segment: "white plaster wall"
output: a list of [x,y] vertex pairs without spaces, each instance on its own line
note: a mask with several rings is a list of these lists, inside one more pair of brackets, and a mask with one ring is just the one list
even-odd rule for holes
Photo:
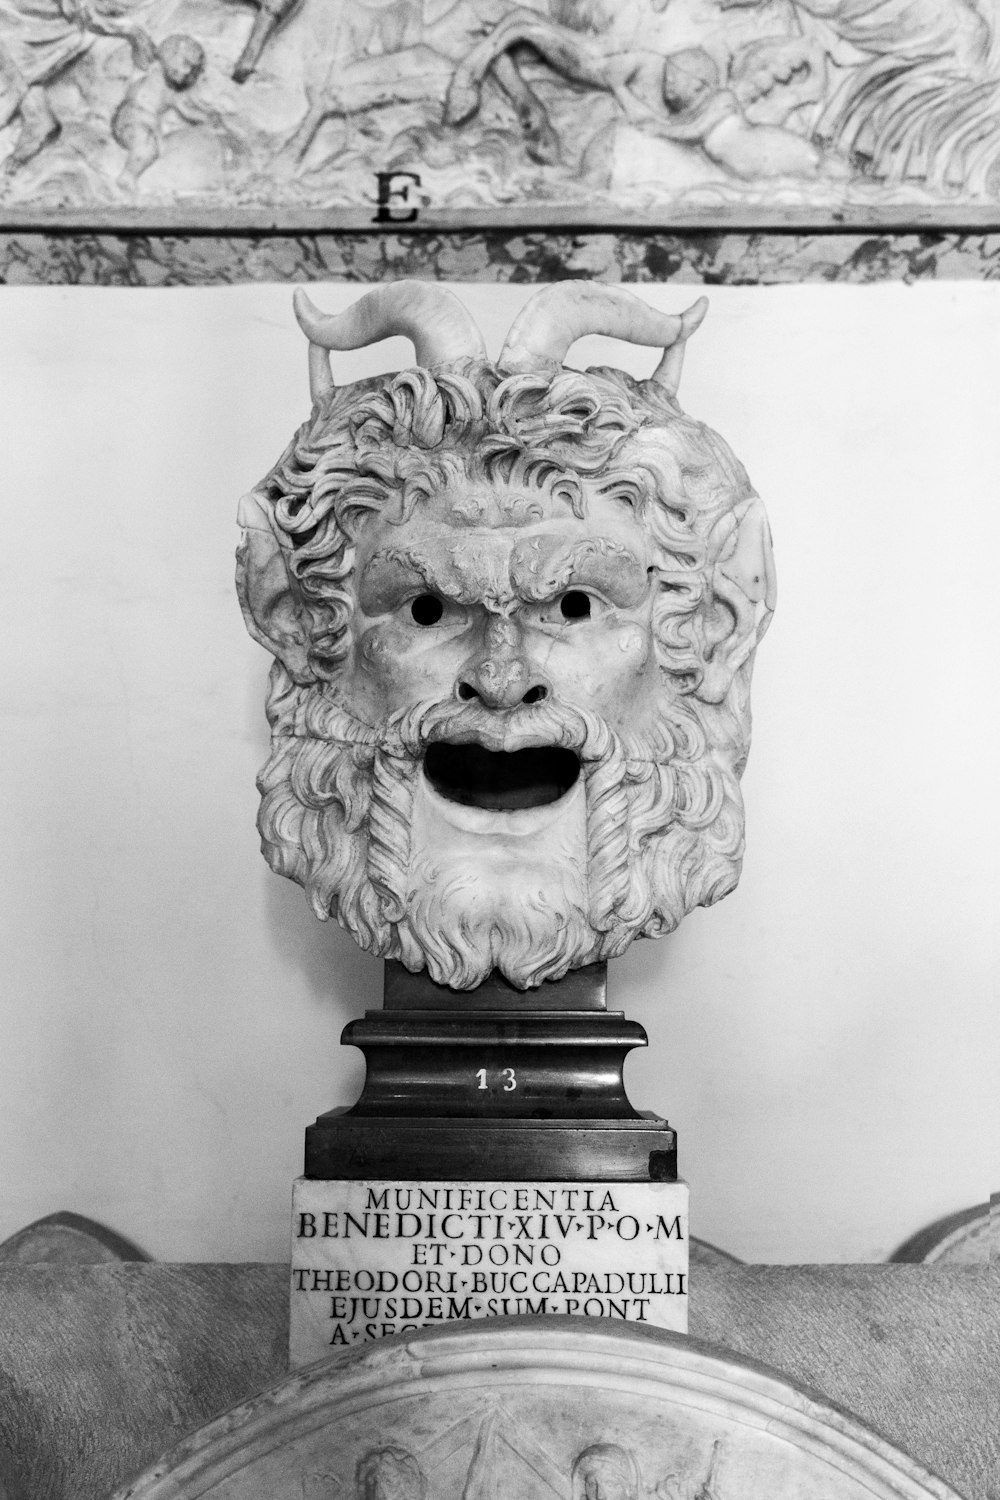
[[[299,1168],[303,1126],[321,1110],[356,1096],[361,1060],[337,1043],[343,1023],[380,999],[380,965],[310,916],[298,889],[270,874],[256,850],[254,774],[265,753],[264,654],[245,635],[231,585],[236,497],[266,470],[307,410],[305,345],[292,320],[288,287],[190,290],[4,289],[0,297],[0,356],[3,687],[0,1068],[0,1237],[60,1207],[97,1217],[162,1259],[284,1259],[290,1181]],[[695,1232],[752,1261],[876,1260],[934,1217],[984,1199],[998,1172],[990,1131],[997,1077],[993,936],[996,894],[996,598],[1000,287],[897,286],[714,290],[711,317],[691,345],[681,401],[726,434],[770,507],[780,572],[779,613],[757,661],[754,748],[747,777],[748,855],[739,892],[659,944],[641,943],[612,967],[612,999],[647,1026],[652,1046],[629,1065],[632,1098],[678,1125]],[[495,348],[529,288],[479,286],[462,290]],[[407,361],[403,342],[336,360],[344,378]],[[361,289],[329,286],[316,299],[335,310]],[[672,310],[686,300],[678,286],[642,292]],[[615,349],[644,374],[655,356]]]

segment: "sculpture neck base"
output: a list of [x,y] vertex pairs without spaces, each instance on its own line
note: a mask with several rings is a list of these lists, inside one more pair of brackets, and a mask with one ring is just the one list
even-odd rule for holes
[[425,971],[413,974],[397,961],[387,961],[384,966],[383,1006],[386,1011],[407,1010],[453,1010],[467,1013],[480,1010],[533,1012],[578,1010],[593,1011],[606,1009],[607,979],[607,963],[596,963],[571,971],[557,981],[546,981],[530,991],[518,990],[495,970],[473,991],[460,991],[434,982]]
[[675,1134],[663,1119],[636,1111],[628,1100],[623,1077],[624,1061],[630,1049],[648,1044],[644,1028],[605,1006],[606,966],[579,971],[545,990],[523,993],[492,979],[471,999],[393,966],[386,976],[387,1008],[348,1023],[341,1040],[363,1051],[367,1066],[364,1090],[353,1108],[325,1113],[306,1132],[305,1177],[316,1179],[410,1178],[428,1180],[480,1179],[594,1181],[673,1181],[677,1174]]

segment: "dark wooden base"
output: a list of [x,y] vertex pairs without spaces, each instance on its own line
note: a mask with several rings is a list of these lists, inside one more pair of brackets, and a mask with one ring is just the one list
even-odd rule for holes
[[434,1120],[423,1118],[363,1118],[347,1110],[327,1112],[306,1130],[305,1175],[312,1179],[443,1181],[675,1181],[677,1177],[677,1135],[667,1123],[651,1114],[630,1120]]
[[362,1096],[351,1109],[329,1111],[307,1128],[304,1175],[313,1179],[584,1181],[674,1181],[677,1176],[677,1137],[665,1120],[634,1110],[624,1088],[623,1069],[627,1052],[648,1042],[643,1027],[604,1007],[605,971],[600,965],[526,996],[494,979],[469,996],[458,995],[387,964],[386,1010],[369,1012],[346,1027],[341,1040],[362,1050],[368,1067]]

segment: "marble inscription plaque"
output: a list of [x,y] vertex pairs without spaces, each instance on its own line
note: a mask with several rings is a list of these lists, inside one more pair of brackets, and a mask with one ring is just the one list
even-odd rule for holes
[[336,1348],[450,1321],[531,1314],[566,1314],[625,1321],[684,1333],[687,1328],[688,1256],[688,1189],[685,1183],[592,1183],[321,1181],[299,1178],[294,1185],[291,1269],[290,1365],[294,1369],[322,1358]]

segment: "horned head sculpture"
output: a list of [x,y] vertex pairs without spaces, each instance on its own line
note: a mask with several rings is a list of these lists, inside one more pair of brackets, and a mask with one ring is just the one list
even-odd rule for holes
[[[651,378],[670,396],[677,396],[686,341],[702,322],[708,309],[707,299],[700,298],[680,316],[663,314],[623,290],[592,283],[560,282],[542,289],[526,306],[509,331],[496,365],[509,374],[559,368],[573,343],[589,334],[600,334],[642,345],[663,346],[663,357]],[[293,295],[296,318],[309,341],[310,388],[314,402],[327,398],[334,388],[328,352],[358,349],[394,335],[404,335],[414,341],[416,365],[428,369],[462,360],[487,361],[482,332],[453,292],[436,284],[404,281],[372,290],[341,315],[325,315],[316,308],[301,287]]]
[[[318,917],[335,916],[365,948],[459,989],[472,988],[496,968],[521,989],[622,952],[634,938],[669,932],[694,905],[713,903],[735,886],[741,866],[744,818],[739,783],[749,746],[752,656],[774,609],[773,559],[764,508],[723,439],[682,412],[676,398],[686,343],[708,310],[704,298],[678,315],[660,313],[623,289],[566,281],[537,292],[516,319],[494,363],[474,321],[455,294],[435,284],[404,282],[371,290],[340,315],[325,315],[299,290],[294,309],[308,340],[313,412],[272,470],[242,504],[238,586],[249,630],[274,656],[268,700],[273,750],[260,778],[262,847],[273,868],[302,884]],[[593,332],[664,350],[647,381],[612,368],[577,371],[564,364],[572,343]],[[353,350],[399,333],[414,341],[415,365],[396,374],[336,385],[329,352]]]

